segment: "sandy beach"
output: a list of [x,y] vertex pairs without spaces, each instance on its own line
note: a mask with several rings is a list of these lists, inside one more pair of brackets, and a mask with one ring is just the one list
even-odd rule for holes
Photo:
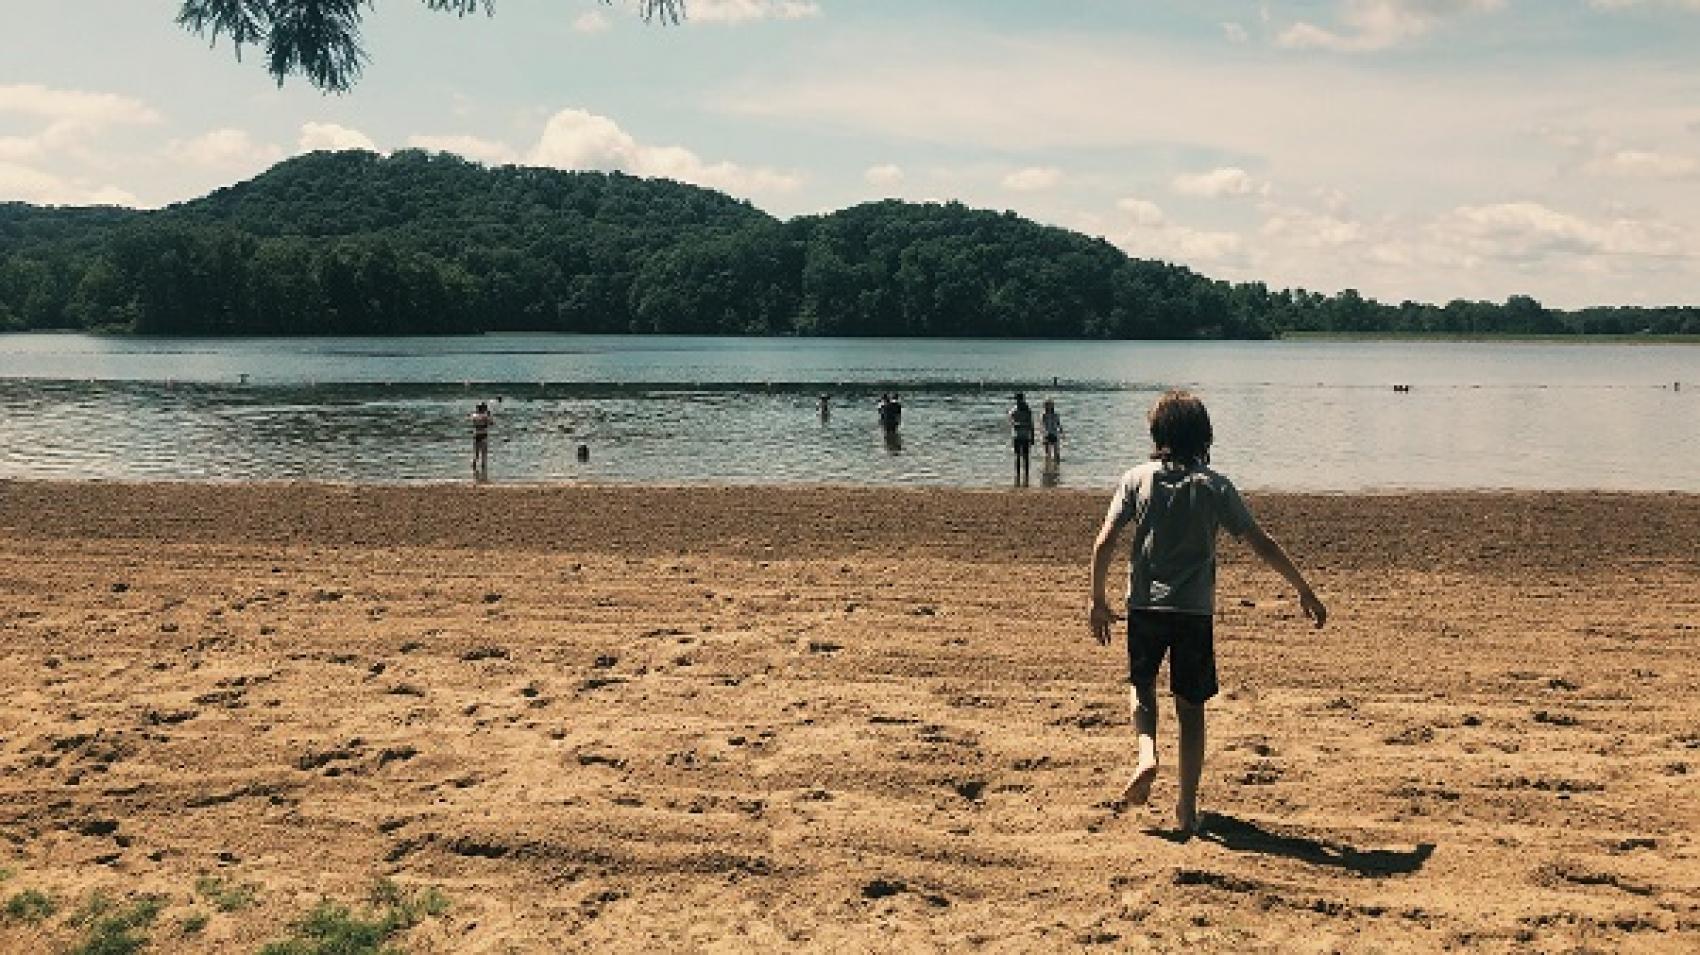
[[1091,642],[1082,623],[1087,554],[1108,492],[609,487],[504,488],[0,482],[0,901],[40,892],[53,910],[0,913],[0,951],[54,950],[87,937],[76,915],[97,890],[121,904],[158,899],[145,934],[159,952],[245,952],[287,937],[321,898],[363,908],[379,879],[446,899],[393,937],[408,952],[608,950],[1149,950],[1323,951],[1451,948],[1670,951],[1700,946],[1700,495],[1506,493],[1250,497],[1258,517],[1299,559],[1334,613],[1327,630],[1311,631],[1279,578],[1224,541],[1217,629],[1224,692],[1212,705],[1201,839],[1172,837],[1173,720],[1164,713],[1165,764],[1151,806],[1117,816],[1105,806],[1131,765],[1123,651]]

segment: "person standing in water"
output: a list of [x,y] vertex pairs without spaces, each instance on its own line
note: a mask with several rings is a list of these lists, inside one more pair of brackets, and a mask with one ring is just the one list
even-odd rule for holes
[[1008,412],[1008,419],[1011,427],[1014,458],[1014,476],[1016,486],[1026,486],[1030,481],[1030,452],[1034,434],[1034,417],[1023,393],[1018,392],[1013,395],[1014,405]]
[[902,442],[899,430],[901,418],[901,403],[894,393],[882,393],[877,409],[885,447],[889,454],[899,454],[902,450]]
[[1054,399],[1045,399],[1043,406],[1043,411],[1041,415],[1041,425],[1045,467],[1053,468],[1060,463],[1060,440],[1062,433],[1060,418],[1055,408]]
[[479,401],[471,417],[473,432],[473,452],[472,467],[475,480],[488,478],[488,452],[489,434],[493,419],[487,403]]

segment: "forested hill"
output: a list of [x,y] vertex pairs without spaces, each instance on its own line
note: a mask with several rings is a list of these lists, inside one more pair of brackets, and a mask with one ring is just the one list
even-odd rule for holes
[[1561,314],[1522,296],[1503,303],[1379,304],[1348,290],[1332,296],[1213,281],[1180,266],[1129,258],[1109,243],[1007,214],[949,205],[880,202],[785,222],[721,193],[665,180],[509,166],[489,168],[448,155],[403,150],[388,157],[353,151],[305,155],[199,199],[156,211],[35,207],[0,203],[0,330],[77,328],[172,334],[382,334],[533,330],[613,332],[1163,338],[1264,337],[1283,331],[1700,332],[1698,309],[1601,309]]
[[261,237],[383,234],[428,244],[479,231],[486,240],[503,246],[527,242],[527,237],[557,232],[580,232],[599,227],[669,234],[698,227],[734,228],[776,220],[745,202],[711,190],[665,180],[648,180],[620,175],[513,166],[490,168],[449,155],[406,150],[387,158],[359,150],[314,153],[281,162],[263,175],[168,209],[165,216],[196,222],[225,224]]

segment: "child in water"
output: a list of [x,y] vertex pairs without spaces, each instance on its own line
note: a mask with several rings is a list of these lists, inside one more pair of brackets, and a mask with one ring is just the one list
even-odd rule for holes
[[1062,435],[1062,426],[1053,399],[1046,399],[1043,404],[1043,410],[1041,416],[1041,426],[1043,434],[1043,447],[1045,464],[1051,468],[1060,463],[1060,439]]
[[1199,830],[1198,789],[1205,752],[1204,705],[1218,690],[1213,643],[1216,532],[1220,528],[1241,539],[1296,589],[1303,612],[1320,629],[1328,611],[1282,547],[1257,524],[1230,479],[1208,467],[1213,431],[1203,402],[1189,393],[1177,390],[1163,394],[1147,416],[1155,450],[1150,461],[1125,473],[1095,543],[1091,568],[1090,631],[1100,644],[1108,645],[1115,616],[1106,599],[1105,580],[1118,534],[1132,524],[1127,643],[1133,715],[1138,741],[1137,765],[1116,802],[1117,809],[1147,803],[1158,769],[1156,676],[1165,655],[1170,657],[1170,687],[1180,730],[1179,789],[1175,813],[1178,829],[1188,837]]
[[472,467],[475,479],[485,475],[488,469],[488,453],[489,433],[493,418],[487,403],[479,401],[471,417],[473,432],[473,452]]

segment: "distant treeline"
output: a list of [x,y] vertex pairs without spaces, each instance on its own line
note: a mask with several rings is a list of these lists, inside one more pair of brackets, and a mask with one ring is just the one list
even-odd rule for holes
[[1700,334],[1700,308],[1551,310],[1522,295],[1502,303],[1382,304],[1348,290],[1333,295],[1211,280],[1182,266],[1130,258],[1104,240],[958,204],[873,203],[783,222],[718,192],[663,180],[518,167],[488,168],[447,155],[404,150],[388,157],[353,151],[312,154],[283,162],[255,179],[158,211],[0,204],[0,330],[75,329],[187,335],[407,334],[523,330],[590,332],[1102,338],[1266,338],[1286,332],[1430,332],[1466,334]]

